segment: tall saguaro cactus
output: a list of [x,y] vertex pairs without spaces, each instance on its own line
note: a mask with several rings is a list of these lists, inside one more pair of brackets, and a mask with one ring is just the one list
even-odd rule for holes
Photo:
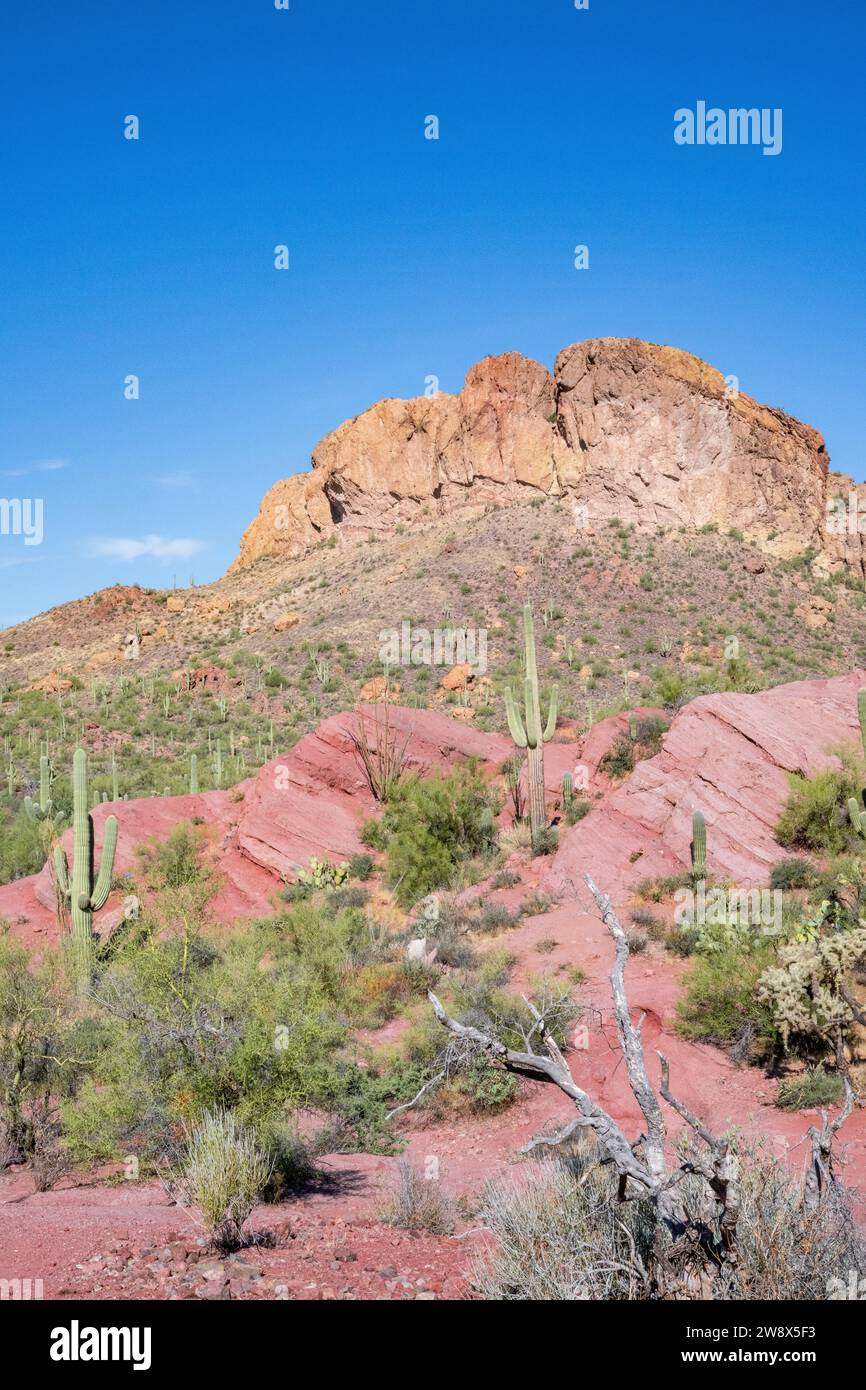
[[190,760],[190,794],[197,794],[199,790],[198,771],[198,762],[196,753],[192,753]]
[[[866,837],[866,793],[866,788],[861,794],[861,805],[855,797],[848,798],[848,813],[852,826],[859,835]],[[858,711],[862,743],[865,757],[866,757],[866,688],[861,688],[858,693]]]
[[36,822],[51,818],[53,804],[50,793],[51,775],[49,760],[47,756],[40,756],[40,793],[38,803],[29,796],[25,797],[25,810],[31,821]]
[[56,847],[54,857],[58,889],[69,905],[71,913],[73,966],[79,994],[87,994],[92,980],[95,956],[92,916],[104,906],[110,893],[117,842],[118,824],[114,816],[108,817],[105,823],[102,857],[97,879],[94,883],[94,826],[89,810],[86,753],[79,748],[73,756],[73,801],[74,859],[71,872],[66,854],[60,846]]
[[691,853],[692,871],[696,878],[703,878],[706,870],[706,826],[702,812],[695,810],[692,817],[692,834]]
[[531,833],[534,841],[546,827],[543,752],[543,744],[551,739],[556,726],[558,702],[558,688],[555,684],[551,691],[547,723],[542,729],[533,619],[531,604],[524,605],[525,668],[523,716],[518,709],[512,691],[507,687],[505,693],[506,713],[511,736],[517,747],[527,749],[528,783]]

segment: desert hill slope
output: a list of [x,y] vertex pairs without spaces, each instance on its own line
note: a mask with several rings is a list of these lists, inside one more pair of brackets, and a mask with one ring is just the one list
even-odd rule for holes
[[[38,769],[37,732],[62,770],[79,742],[89,750],[98,792],[113,792],[111,756],[118,762],[121,795],[184,791],[191,752],[202,759],[202,789],[240,781],[328,716],[381,694],[384,638],[400,629],[486,633],[487,671],[447,684],[448,666],[391,662],[392,695],[403,704],[446,710],[484,731],[504,731],[502,689],[519,677],[521,605],[529,599],[538,615],[541,679],[560,683],[562,719],[578,729],[635,702],[676,706],[697,693],[762,688],[806,677],[834,676],[866,663],[866,610],[859,534],[832,535],[825,526],[827,500],[850,493],[850,480],[829,473],[824,441],[815,430],[733,391],[717,371],[688,354],[627,339],[582,343],[559,354],[554,373],[514,353],[488,359],[471,370],[461,395],[383,402],[336,430],[316,451],[314,473],[276,484],[229,574],[213,584],[180,590],[147,590],[124,583],[51,610],[0,635],[0,724],[7,784],[16,796],[32,789]],[[210,776],[218,743],[226,756],[221,778]],[[274,524],[284,504],[292,525]]]

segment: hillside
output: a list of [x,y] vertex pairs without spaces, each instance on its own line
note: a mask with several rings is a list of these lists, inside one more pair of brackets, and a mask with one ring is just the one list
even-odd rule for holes
[[[639,702],[674,704],[697,692],[721,688],[751,689],[813,675],[834,675],[863,664],[866,653],[865,595],[845,571],[821,577],[803,556],[777,560],[735,535],[718,531],[641,533],[612,521],[591,531],[575,527],[572,510],[562,500],[538,499],[494,508],[456,526],[448,522],[347,547],[327,545],[294,560],[271,558],[208,587],[174,593],[118,587],[48,612],[3,634],[1,729],[16,788],[30,789],[38,769],[38,742],[47,738],[61,770],[82,738],[104,780],[114,751],[120,764],[121,794],[184,790],[188,754],[197,750],[203,765],[221,741],[227,781],[236,781],[315,726],[320,719],[381,691],[383,634],[409,620],[414,628],[487,630],[487,673],[470,681],[468,692],[440,688],[449,666],[408,665],[390,670],[394,696],[404,703],[453,709],[483,729],[504,730],[502,687],[518,673],[521,603],[529,598],[538,614],[541,680],[559,682],[561,716],[582,728],[609,710]],[[124,659],[124,642],[137,634],[138,660]]]

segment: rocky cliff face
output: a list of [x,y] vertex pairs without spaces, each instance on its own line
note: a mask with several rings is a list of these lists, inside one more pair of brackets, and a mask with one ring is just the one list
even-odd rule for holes
[[576,344],[559,353],[552,376],[544,366],[513,352],[487,358],[470,369],[460,394],[381,402],[327,436],[313,452],[313,471],[278,482],[266,495],[259,514],[244,535],[234,569],[245,568],[264,555],[296,556],[330,535],[360,536],[456,509],[506,503],[535,494],[571,499],[578,524],[587,528],[613,517],[644,530],[663,527],[735,526],[771,552],[785,556],[813,546],[829,568],[852,562],[862,571],[859,536],[827,534],[828,458],[822,435],[809,426],[729,389],[720,373],[689,353],[632,339],[600,339]]

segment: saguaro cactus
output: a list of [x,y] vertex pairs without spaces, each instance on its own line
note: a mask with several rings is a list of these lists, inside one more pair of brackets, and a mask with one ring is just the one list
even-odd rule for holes
[[692,872],[698,878],[704,877],[706,867],[706,828],[704,816],[700,811],[694,811],[692,818],[692,835],[691,852]]
[[[853,827],[859,835],[866,837],[866,788],[861,793],[860,803],[854,796],[848,799],[848,813]],[[864,756],[866,758],[866,688],[861,688],[858,693],[858,712]]]
[[95,955],[95,946],[92,926],[94,913],[104,906],[110,893],[117,842],[118,826],[115,816],[108,817],[105,823],[102,857],[97,879],[94,883],[94,826],[89,810],[86,752],[79,748],[73,756],[73,803],[74,859],[71,874],[66,854],[59,845],[55,850],[54,858],[58,890],[69,905],[71,914],[73,967],[79,993],[86,994],[92,981]]
[[565,772],[562,779],[563,801],[563,805],[567,812],[571,808],[573,800],[573,780],[570,772]]
[[51,818],[53,804],[50,794],[51,777],[49,760],[47,756],[40,756],[40,793],[38,803],[29,796],[25,797],[25,810],[31,821],[36,822]]
[[199,790],[197,753],[192,753],[190,760],[190,794],[197,794]]
[[528,782],[531,833],[534,841],[546,827],[543,752],[543,744],[551,739],[556,726],[558,699],[558,688],[555,684],[551,690],[547,724],[542,729],[533,619],[531,604],[524,605],[524,626],[525,648],[524,712],[522,718],[511,690],[507,687],[505,693],[506,712],[510,734],[516,745],[527,750]]

